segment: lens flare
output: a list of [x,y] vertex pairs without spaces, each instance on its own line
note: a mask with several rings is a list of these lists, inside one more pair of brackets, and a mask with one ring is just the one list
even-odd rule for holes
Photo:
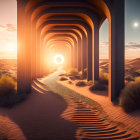
[[63,64],[64,63],[64,59],[63,55],[59,54],[55,56],[54,59],[55,64]]

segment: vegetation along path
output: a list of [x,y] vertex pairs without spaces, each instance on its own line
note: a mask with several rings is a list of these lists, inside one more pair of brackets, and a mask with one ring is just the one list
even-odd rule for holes
[[68,105],[66,109],[61,115],[64,119],[74,122],[76,124],[77,128],[75,136],[78,140],[90,140],[88,139],[95,140],[138,140],[140,136],[136,133],[125,127],[123,124],[117,123],[114,121],[109,119],[108,115],[104,112],[101,106],[96,102],[86,97],[80,95],[74,91],[63,86],[58,83],[57,82],[57,78],[60,73],[61,72],[56,72],[47,77],[46,77],[35,82],[54,92],[64,98]]

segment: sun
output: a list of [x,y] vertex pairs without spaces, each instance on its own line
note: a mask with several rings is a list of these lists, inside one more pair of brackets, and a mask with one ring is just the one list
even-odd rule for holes
[[63,64],[64,62],[64,56],[60,54],[56,54],[58,55],[55,55],[54,59],[54,63],[57,64]]
[[138,22],[134,22],[133,26],[136,28],[140,25],[139,24]]
[[10,42],[11,43],[7,43],[5,47],[5,52],[10,53],[16,53],[17,49],[15,44]]

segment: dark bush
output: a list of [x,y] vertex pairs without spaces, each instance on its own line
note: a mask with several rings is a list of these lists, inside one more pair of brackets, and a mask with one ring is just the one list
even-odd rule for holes
[[90,86],[94,85],[93,84],[93,81],[91,80],[89,81],[87,81],[87,85]]
[[69,84],[73,84],[72,81],[68,81]]
[[10,94],[15,94],[16,92],[16,83],[11,77],[4,75],[2,75],[0,79],[0,98],[6,96]]
[[69,79],[74,80],[72,81],[76,80],[75,76],[69,76]]
[[65,77],[62,77],[58,80],[63,81],[69,80]]
[[76,75],[74,76],[76,80],[77,79],[80,80],[81,78],[81,76],[80,75]]
[[140,109],[140,78],[136,78],[134,82],[131,82],[122,90],[121,95],[119,99],[119,103],[121,107],[122,105],[122,109],[123,107],[124,111],[129,112],[136,111],[134,110]]
[[18,103],[19,103],[23,101],[27,98],[27,94],[25,93],[26,94],[21,93],[17,94],[18,93],[14,94],[10,94],[1,98],[0,99],[0,107],[6,107],[11,108],[12,107]]
[[90,86],[89,90],[92,91],[101,91],[106,90],[106,88],[102,83],[98,82],[95,83],[91,86]]
[[78,81],[76,84],[76,86],[83,87],[87,85],[85,81]]
[[107,85],[108,83],[108,73],[105,73],[101,71],[99,74],[99,79],[100,83],[105,84]]
[[15,105],[15,104],[20,102],[24,100],[26,98],[27,94],[17,94],[16,91],[16,83],[12,78],[8,76],[2,75],[0,79],[0,106],[3,107],[11,107]]
[[130,81],[134,81],[134,78],[132,76],[128,75],[126,77],[125,75],[125,80]]
[[81,71],[81,77],[84,79],[88,78],[87,77],[87,69],[88,68],[84,69],[83,74]]

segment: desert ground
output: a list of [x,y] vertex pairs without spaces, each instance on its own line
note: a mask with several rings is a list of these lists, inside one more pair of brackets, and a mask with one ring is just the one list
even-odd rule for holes
[[[56,80],[59,74],[55,73],[41,80],[46,83],[48,90],[41,85],[38,81],[33,84],[33,93],[29,95],[27,99],[23,102],[17,105],[10,109],[0,108],[0,117],[7,116],[11,124],[14,124],[11,127],[15,128],[16,132],[13,133],[13,135],[17,133],[17,130],[19,136],[14,139],[17,140],[23,140],[27,139],[36,140],[42,140],[46,139],[53,140],[57,139],[58,140],[73,140],[77,138],[88,138],[89,136],[94,137],[90,131],[95,130],[95,127],[99,127],[108,126],[104,129],[107,130],[113,129],[106,133],[117,133],[112,135],[117,135],[119,139],[120,136],[125,137],[129,136],[132,132],[127,127],[123,127],[129,122],[129,118],[133,121],[128,125],[136,127],[139,131],[140,122],[139,124],[140,111],[136,114],[132,114],[128,115],[121,111],[121,109],[113,106],[109,101],[108,103],[106,96],[102,96],[100,99],[97,94],[86,93],[86,95],[92,96],[91,100],[89,96],[85,96],[86,89],[87,87],[80,89],[81,95],[77,93],[79,88],[72,85],[69,85],[65,83],[60,82],[60,84]],[[132,81],[136,77],[140,76],[140,58],[132,60],[127,60],[125,63],[126,81]],[[4,74],[13,77],[16,82],[17,76],[17,65],[16,60],[0,60],[0,75]],[[108,60],[100,60],[100,70],[107,73],[108,71]],[[95,126],[90,130],[86,130],[91,124],[89,123],[85,124],[85,121],[89,122],[90,111],[93,111],[93,118],[90,117],[91,121],[95,122],[100,126]],[[84,115],[86,120],[83,121],[79,116],[79,110],[88,113]],[[138,134],[133,133],[131,138],[138,137]],[[127,121],[125,125],[119,122],[120,120]],[[49,91],[53,86],[55,89],[53,93]],[[108,115],[102,110],[108,110]],[[99,106],[98,101],[100,102],[103,97],[103,102],[101,102]],[[114,115],[116,110],[120,112]],[[99,117],[98,123],[95,117]],[[67,94],[63,94],[66,90],[68,91]],[[108,119],[108,116],[112,117],[112,119]],[[113,121],[115,117],[116,122]],[[58,91],[57,96],[55,93]],[[67,90],[67,87],[71,89]],[[11,133],[7,135],[11,136]],[[83,135],[83,130],[84,132],[85,135]],[[95,107],[92,109],[93,105]],[[118,133],[115,131],[120,131]],[[81,125],[81,120],[82,122],[82,126]],[[98,135],[96,138],[98,139]]]
[[[16,59],[0,59],[0,75],[4,74],[12,77],[16,80],[17,78],[17,63]],[[133,78],[140,76],[140,58],[136,58],[138,59],[126,60],[125,63],[125,75],[126,79],[130,81],[133,80],[135,79]],[[104,72],[108,73],[108,66],[109,62],[108,59],[100,59],[100,70]]]

